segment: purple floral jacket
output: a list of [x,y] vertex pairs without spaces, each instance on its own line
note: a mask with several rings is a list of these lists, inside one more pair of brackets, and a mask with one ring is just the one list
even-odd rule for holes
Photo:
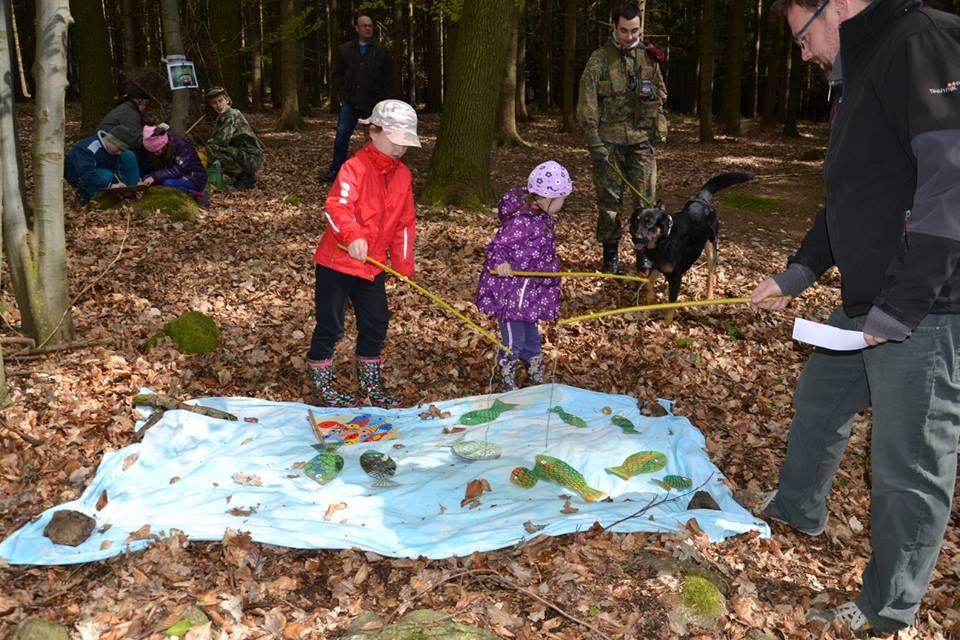
[[535,322],[539,320],[555,321],[559,315],[561,292],[559,278],[543,277],[500,277],[491,272],[499,263],[507,262],[514,271],[531,271],[554,272],[559,271],[554,230],[554,220],[537,206],[525,204],[524,198],[529,194],[525,187],[513,187],[505,193],[499,203],[500,228],[486,248],[487,257],[480,278],[475,302],[479,311],[500,321],[516,321]]

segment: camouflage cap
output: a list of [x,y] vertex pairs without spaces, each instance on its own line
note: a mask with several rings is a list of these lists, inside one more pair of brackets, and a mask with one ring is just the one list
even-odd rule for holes
[[421,144],[417,135],[417,128],[418,120],[416,112],[413,107],[402,101],[394,99],[387,99],[376,104],[369,118],[358,120],[363,124],[373,124],[381,127],[389,140],[395,144],[402,146],[411,146],[420,148]]
[[220,95],[224,95],[229,97],[227,90],[221,86],[213,86],[204,93],[205,100],[209,100]]

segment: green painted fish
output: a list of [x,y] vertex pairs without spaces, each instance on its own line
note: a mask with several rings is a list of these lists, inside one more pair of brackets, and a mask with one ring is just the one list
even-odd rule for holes
[[322,485],[327,483],[334,479],[342,470],[344,466],[344,461],[341,455],[337,454],[334,449],[330,449],[319,454],[310,459],[304,466],[304,472],[306,476]]
[[639,432],[635,428],[634,424],[630,420],[623,416],[619,415],[613,415],[611,418],[611,422],[626,434],[638,434]]
[[603,492],[589,487],[584,478],[578,471],[560,459],[545,455],[536,455],[533,469],[518,467],[511,472],[510,479],[512,483],[525,488],[531,488],[540,480],[551,481],[579,494],[585,501],[592,502],[602,499],[607,495]]
[[578,428],[587,428],[587,424],[585,420],[580,417],[565,411],[562,407],[558,405],[551,408],[547,411],[557,414],[565,423]]
[[[605,470],[624,479],[629,479],[634,476],[645,473],[651,473],[659,471],[665,467],[667,463],[667,458],[662,452],[656,451],[641,451],[628,456],[619,466],[609,467]],[[670,477],[679,477],[677,476],[667,476]]]
[[661,488],[668,491],[672,489],[681,490],[690,489],[692,486],[692,480],[688,477],[677,475],[668,475],[660,479],[655,479],[651,481]]
[[382,453],[375,451],[366,451],[360,457],[360,464],[362,468],[374,481],[372,486],[377,487],[386,487],[399,486],[399,483],[394,482],[392,479],[396,472],[396,462],[388,456]]
[[497,399],[491,406],[485,409],[481,409],[468,412],[460,417],[460,423],[466,425],[475,425],[482,424],[494,421],[503,413],[516,407],[516,404],[505,403]]

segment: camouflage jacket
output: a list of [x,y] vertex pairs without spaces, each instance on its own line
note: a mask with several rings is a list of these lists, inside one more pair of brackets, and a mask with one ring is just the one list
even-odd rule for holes
[[238,147],[254,151],[262,151],[263,147],[252,128],[244,116],[238,109],[231,108],[222,114],[218,115],[215,121],[213,134],[208,142],[208,146],[231,147]]
[[618,144],[635,144],[650,140],[655,143],[665,140],[667,131],[664,109],[667,98],[666,87],[658,64],[645,50],[643,45],[627,50],[620,48],[612,35],[611,42],[592,53],[581,76],[577,115],[580,126],[589,144],[601,141]]

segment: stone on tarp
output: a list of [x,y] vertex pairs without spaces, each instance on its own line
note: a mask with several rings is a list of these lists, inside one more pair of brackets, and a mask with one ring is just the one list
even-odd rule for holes
[[89,538],[96,525],[95,519],[78,511],[68,510],[62,510],[55,513],[45,528],[43,534],[55,543],[74,547],[79,545]]

